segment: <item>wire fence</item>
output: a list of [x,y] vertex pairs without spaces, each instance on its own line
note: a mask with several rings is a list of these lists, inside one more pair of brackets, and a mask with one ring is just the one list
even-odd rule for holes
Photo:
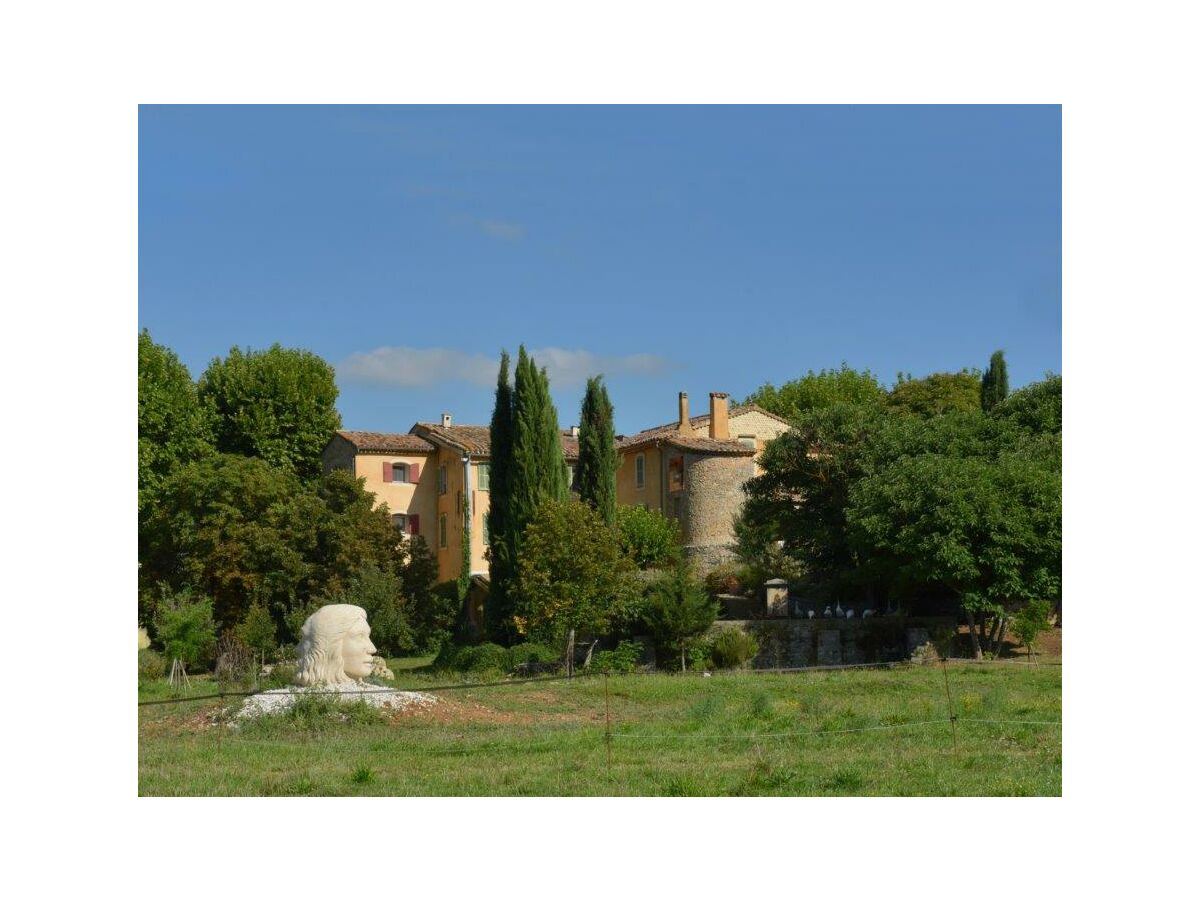
[[[646,730],[615,722],[610,699],[610,682],[660,673],[634,673],[615,675],[596,671],[474,682],[470,681],[407,687],[372,686],[359,690],[284,689],[306,697],[336,696],[344,699],[362,695],[373,695],[478,691],[561,682],[592,682],[602,679],[604,687],[603,732],[598,723],[582,725],[583,732],[592,735],[597,743],[571,749],[582,761],[603,750],[608,771],[612,771],[613,746],[647,746],[644,742],[688,745],[697,740],[718,743],[814,739],[870,733],[948,727],[950,742],[947,752],[959,756],[959,726],[975,728],[988,726],[1046,728],[1061,728],[1061,721],[1029,718],[989,718],[959,715],[949,673],[954,665],[1031,665],[1024,660],[941,659],[936,663],[884,662],[737,671],[728,674],[801,677],[805,674],[834,673],[850,670],[891,670],[905,668],[924,671],[940,665],[942,676],[938,702],[945,709],[945,714],[906,721],[774,731],[700,730]],[[440,746],[426,748],[429,753],[440,756],[477,754],[493,745],[496,750],[530,752],[565,747],[563,734],[546,735],[541,727],[542,736],[531,739],[508,737],[467,746]],[[222,690],[210,693],[140,701],[139,707],[248,697],[262,692],[250,690]],[[222,740],[223,724],[217,726],[217,744],[270,746],[300,748],[320,746],[320,741],[273,741],[233,735]],[[699,673],[672,673],[676,677],[700,678]],[[1031,664],[1048,668],[1062,664],[1041,662]],[[572,728],[562,730],[578,737],[582,729]],[[722,678],[725,673],[709,673],[710,677]]]
[[[573,674],[551,675],[477,682],[467,681],[448,684],[393,688],[374,686],[360,690],[325,690],[310,688],[293,688],[307,696],[334,696],[377,695],[384,692],[398,693],[451,691],[566,681],[578,681],[590,678],[609,677],[609,673],[596,670],[576,670]],[[778,674],[798,674],[870,669],[883,670],[899,668],[927,668],[932,663],[916,663],[906,660],[861,663],[791,667],[770,667],[750,669],[721,670],[701,673],[679,672],[641,671],[622,673],[617,677],[663,676],[691,678]],[[261,693],[263,689],[233,690],[222,689],[215,692],[139,701],[138,707],[252,696]],[[999,665],[1011,665],[1052,668],[1062,666],[1061,660],[1032,662],[1007,659],[973,659],[952,657],[937,660],[943,666],[956,664],[984,666]]]

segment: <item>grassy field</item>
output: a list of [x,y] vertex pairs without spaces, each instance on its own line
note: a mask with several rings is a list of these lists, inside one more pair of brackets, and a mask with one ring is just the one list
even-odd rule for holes
[[[957,724],[952,735],[942,666],[774,674],[658,675],[612,676],[606,681],[612,739],[606,742],[606,686],[604,677],[493,686],[459,682],[429,710],[395,713],[311,705],[294,715],[268,717],[234,729],[212,722],[225,704],[215,700],[139,707],[139,794],[157,795],[1061,795],[1061,666],[998,664],[948,666],[949,683]],[[427,660],[393,661],[397,687],[423,690],[449,681],[421,669]],[[169,697],[170,688],[162,681],[141,686],[140,701]],[[195,679],[192,694],[209,693],[212,684]]]

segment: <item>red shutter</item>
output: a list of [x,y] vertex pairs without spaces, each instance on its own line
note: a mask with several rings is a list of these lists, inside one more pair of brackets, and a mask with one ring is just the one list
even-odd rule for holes
[[419,515],[415,514],[409,515],[409,529],[411,535],[419,535]]
[[383,480],[386,484],[392,482],[392,463],[384,461],[383,466]]
[[420,465],[415,463],[409,466],[409,479],[411,483],[417,483],[419,479],[420,469]]

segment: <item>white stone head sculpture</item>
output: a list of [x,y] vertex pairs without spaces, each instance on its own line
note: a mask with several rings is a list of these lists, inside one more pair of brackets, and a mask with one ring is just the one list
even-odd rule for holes
[[369,637],[370,630],[365,611],[357,606],[346,604],[332,604],[320,608],[307,619],[301,630],[301,639],[297,647],[298,666],[296,680],[299,685],[310,686],[350,683],[364,678],[371,673],[375,648]]

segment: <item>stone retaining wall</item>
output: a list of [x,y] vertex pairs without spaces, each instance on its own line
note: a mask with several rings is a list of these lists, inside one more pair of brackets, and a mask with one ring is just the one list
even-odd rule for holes
[[751,664],[753,668],[762,669],[855,664],[904,660],[939,631],[953,629],[956,623],[952,618],[915,618],[898,616],[851,620],[825,619],[773,619],[721,620],[715,623],[708,636],[712,637],[727,629],[737,629],[755,635],[761,650]]

